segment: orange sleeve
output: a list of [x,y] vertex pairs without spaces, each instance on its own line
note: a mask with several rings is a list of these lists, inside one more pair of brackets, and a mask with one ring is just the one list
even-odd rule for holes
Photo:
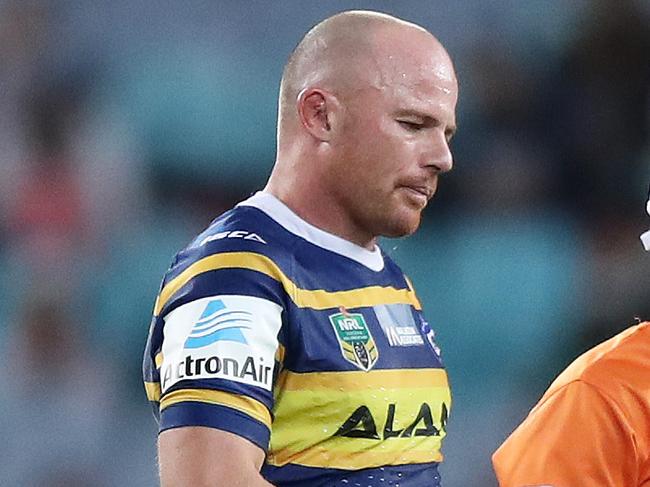
[[615,403],[594,386],[581,381],[573,381],[543,398],[525,420],[493,455],[493,465],[501,487],[547,486],[552,487],[637,487],[637,448],[632,428]]

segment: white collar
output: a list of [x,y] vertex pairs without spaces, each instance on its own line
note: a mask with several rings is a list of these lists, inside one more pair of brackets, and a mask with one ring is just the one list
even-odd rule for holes
[[361,264],[374,271],[381,271],[384,267],[384,259],[377,244],[372,251],[316,227],[301,218],[282,202],[272,194],[260,190],[256,194],[241,202],[236,206],[252,206],[262,211],[290,232],[316,245],[349,258]]

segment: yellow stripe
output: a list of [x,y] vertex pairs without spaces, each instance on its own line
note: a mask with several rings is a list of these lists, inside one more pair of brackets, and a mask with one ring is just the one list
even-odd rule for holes
[[330,372],[297,373],[285,371],[286,377],[283,384],[283,391],[312,391],[328,389],[339,391],[349,390],[353,391],[416,388],[446,387],[448,383],[447,375],[444,369],[391,369],[385,370]]
[[[283,392],[276,397],[269,461],[273,465],[292,463],[308,466],[353,469],[376,466],[441,461],[440,448],[444,434],[443,423],[452,403],[446,372],[442,369],[403,369],[399,370],[384,370],[306,373],[282,372],[278,379]],[[379,438],[359,438],[336,435],[337,430],[361,407],[365,407],[370,416],[364,417],[373,424]],[[414,435],[414,431],[420,430],[426,426],[425,417],[439,431],[439,435]],[[411,435],[384,437],[384,429],[403,432],[408,427],[413,427]],[[364,429],[367,425],[359,423],[354,429]]]
[[154,313],[158,315],[171,296],[194,277],[206,272],[227,268],[241,268],[253,270],[263,273],[281,282],[284,276],[275,263],[268,258],[259,254],[244,252],[234,252],[211,255],[200,260],[191,265],[168,283],[161,291],[156,303]]
[[160,384],[157,382],[144,382],[145,389],[147,397],[149,401],[159,401],[161,393]]
[[290,297],[298,307],[308,307],[314,309],[320,309],[337,308],[341,306],[348,308],[367,307],[382,304],[409,304],[418,309],[422,308],[412,289],[398,289],[390,287],[373,286],[345,291],[331,292],[323,290],[307,290],[298,288],[281,270],[272,260],[263,255],[249,252],[234,252],[211,255],[194,263],[169,282],[162,290],[156,301],[154,312],[157,316],[173,295],[177,291],[193,278],[203,273],[226,268],[237,268],[258,271],[280,282]]
[[406,447],[402,450],[396,451],[369,450],[335,451],[325,448],[314,447],[305,452],[293,452],[288,449],[273,452],[268,455],[268,463],[275,466],[280,466],[290,463],[306,466],[315,467],[337,468],[351,470],[361,469],[376,466],[399,465],[419,463],[440,462],[444,459],[439,449],[431,449],[431,444],[425,444],[425,449],[415,449],[411,447]]
[[417,302],[417,306],[414,307],[417,309],[422,309],[421,303],[420,302],[416,295],[414,287],[410,279],[405,274],[404,277],[409,289],[413,295],[413,296]]
[[408,304],[413,306],[417,309],[421,309],[418,300],[409,290],[403,289],[396,289],[392,287],[371,286],[367,287],[344,291],[330,292],[323,290],[305,290],[296,288],[295,304],[300,307],[307,307],[319,310],[343,306],[347,308],[369,307],[378,305],[399,304]]
[[155,358],[155,362],[156,368],[160,368],[163,362],[163,355],[161,351],[160,353],[156,354]]
[[180,389],[167,394],[163,397],[160,404],[160,411],[174,404],[189,401],[193,401],[224,406],[232,408],[244,413],[254,418],[263,423],[270,428],[271,422],[271,418],[270,413],[264,404],[250,397],[216,390],[198,389]]

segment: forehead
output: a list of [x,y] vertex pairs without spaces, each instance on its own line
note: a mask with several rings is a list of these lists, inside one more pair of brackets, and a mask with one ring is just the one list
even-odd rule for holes
[[388,101],[397,104],[411,105],[422,110],[435,110],[444,109],[453,113],[457,101],[458,89],[456,77],[452,63],[449,57],[442,47],[434,39],[421,36],[409,42],[399,41],[386,49],[378,49],[376,60],[378,71],[378,88],[382,91]]

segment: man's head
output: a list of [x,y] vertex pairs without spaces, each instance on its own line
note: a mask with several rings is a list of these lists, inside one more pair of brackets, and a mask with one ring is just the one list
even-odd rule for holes
[[455,110],[458,89],[453,65],[442,45],[423,28],[387,15],[371,12],[355,11],[338,14],[318,24],[303,38],[285,67],[280,91],[278,137],[278,160],[268,188],[301,215],[313,223],[362,245],[371,246],[376,236],[402,236],[414,232],[419,225],[421,212],[436,190],[438,174],[451,170],[452,158],[448,143],[455,130]]

